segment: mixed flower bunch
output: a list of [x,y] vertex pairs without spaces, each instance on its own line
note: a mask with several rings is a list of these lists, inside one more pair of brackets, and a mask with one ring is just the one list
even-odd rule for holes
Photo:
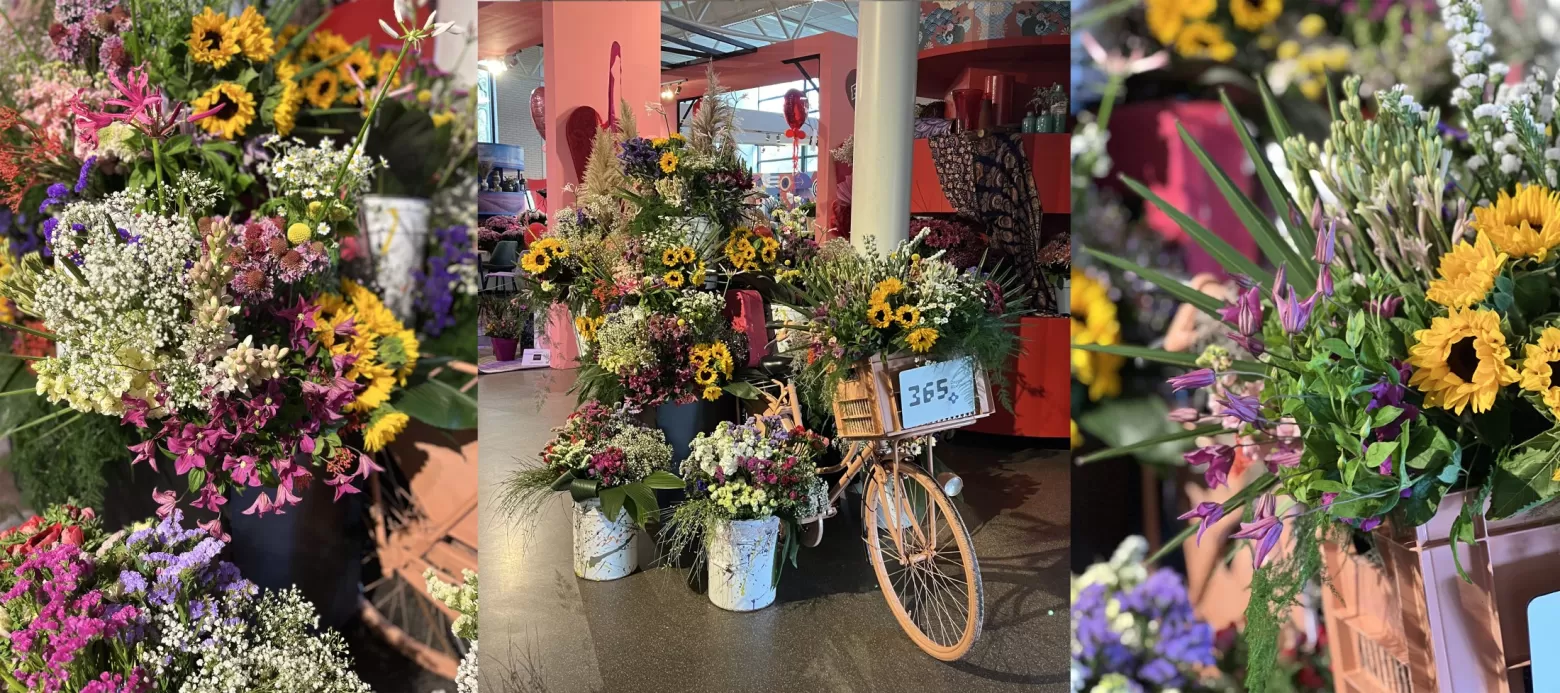
[[539,213],[527,213],[524,218],[519,215],[513,217],[502,215],[493,216],[484,220],[478,232],[478,249],[483,250],[490,250],[500,242],[508,240],[523,245],[527,234],[539,236],[545,233],[546,215]]
[[707,217],[723,226],[739,221],[737,214],[754,188],[753,176],[732,145],[696,146],[680,133],[672,133],[669,137],[649,139],[638,137],[623,140],[618,153],[629,189],[635,193],[634,202],[642,208],[662,206]]
[[945,252],[925,248],[926,230],[881,257],[873,248],[858,254],[843,239],[827,242],[816,259],[801,264],[797,289],[787,302],[805,317],[805,324],[785,326],[803,335],[793,353],[794,366],[809,402],[830,403],[836,385],[848,376],[852,365],[867,358],[906,352],[935,361],[971,355],[981,368],[1000,372],[1016,349],[1016,337],[1009,330],[1025,301],[1006,282],[1004,273],[973,267],[964,270],[945,260]]
[[519,470],[506,482],[504,507],[513,513],[526,510],[551,492],[567,490],[576,503],[599,498],[606,517],[615,518],[624,510],[631,521],[643,526],[659,516],[659,509],[653,489],[682,489],[683,481],[669,471],[673,452],[661,431],[645,426],[633,418],[624,407],[613,408],[592,400],[584,403],[553,431],[554,437],[540,453],[540,465]]
[[1166,567],[1152,571],[1144,562],[1148,542],[1136,536],[1125,539],[1108,562],[1098,563],[1072,578],[1071,597],[1072,635],[1071,690],[1080,693],[1146,693],[1150,691],[1209,691],[1201,672],[1215,664],[1214,633],[1212,627],[1196,617],[1181,576]]
[[0,676],[11,690],[98,693],[199,690],[308,690],[357,693],[371,690],[352,671],[345,643],[335,632],[317,633],[318,616],[296,590],[264,593],[219,557],[226,542],[203,529],[185,529],[177,510],[155,523],[148,521],[132,529],[106,535],[90,510],[58,505],[0,537],[0,616],[8,633],[0,642]]
[[492,337],[506,339],[519,339],[526,325],[527,307],[520,302],[522,297],[485,293],[479,295],[479,317],[483,326],[483,334]]
[[714,401],[727,392],[740,396],[753,396],[747,384],[735,378],[737,364],[747,364],[747,343],[733,330],[723,297],[710,291],[668,290],[641,297],[641,302],[606,313],[597,323],[593,317],[589,330],[581,332],[586,338],[582,378],[592,390],[615,392],[619,400],[637,408],[653,407],[666,402],[685,403],[701,399]]
[[479,606],[477,573],[463,569],[461,584],[455,585],[444,582],[434,568],[428,568],[424,574],[425,585],[429,595],[460,614],[452,624],[451,630],[456,637],[468,641],[470,648],[460,662],[455,681],[458,693],[477,693],[479,689],[479,669],[478,624]]
[[[1557,95],[1542,72],[1504,84],[1509,68],[1496,60],[1480,7],[1469,0],[1443,0],[1442,20],[1453,33],[1454,113],[1421,106],[1400,87],[1377,92],[1368,116],[1357,77],[1346,78],[1337,117],[1323,143],[1288,133],[1280,169],[1270,167],[1244,132],[1239,132],[1284,230],[1206,164],[1271,265],[1250,260],[1157,197],[1149,201],[1165,210],[1239,281],[1226,303],[1120,258],[1089,250],[1106,263],[1139,273],[1223,325],[1229,340],[1195,355],[1124,346],[1079,343],[1078,348],[1162,361],[1188,371],[1169,380],[1174,389],[1202,393],[1209,408],[1175,410],[1170,417],[1187,429],[1143,445],[1217,434],[1221,439],[1185,455],[1213,487],[1224,485],[1238,457],[1263,463],[1268,473],[1225,504],[1204,503],[1183,517],[1196,523],[1181,538],[1229,513],[1245,512],[1237,538],[1253,539],[1258,582],[1270,581],[1247,618],[1253,624],[1294,603],[1297,584],[1318,572],[1317,545],[1342,523],[1366,532],[1387,521],[1410,527],[1428,523],[1449,493],[1462,492],[1462,508],[1450,526],[1453,545],[1473,539],[1477,517],[1509,518],[1560,496],[1560,472],[1555,469],[1560,391],[1550,380],[1560,356],[1560,328],[1554,324],[1553,251],[1560,243],[1550,224],[1560,217],[1560,144],[1549,131]],[[1280,562],[1266,560],[1291,524],[1297,551]],[[1272,668],[1272,646],[1251,669],[1260,680]],[[1281,110],[1269,108],[1280,132],[1290,132]],[[1449,123],[1466,131],[1466,138],[1448,132]]]

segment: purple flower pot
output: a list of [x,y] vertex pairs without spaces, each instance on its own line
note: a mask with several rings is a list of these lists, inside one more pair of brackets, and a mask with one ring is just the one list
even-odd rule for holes
[[498,361],[513,361],[516,356],[516,352],[519,340],[510,338],[491,337],[491,341],[495,356]]

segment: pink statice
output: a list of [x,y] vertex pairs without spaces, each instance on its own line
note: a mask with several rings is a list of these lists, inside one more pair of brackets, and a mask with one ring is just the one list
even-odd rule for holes
[[100,108],[103,102],[113,96],[114,92],[102,76],[95,77],[83,70],[63,65],[53,64],[28,73],[24,79],[19,76],[12,88],[21,118],[35,126],[52,141],[73,145],[76,159],[84,159],[92,153],[93,145],[78,140],[74,120],[60,115],[69,112],[73,102],[92,108]]
[[57,58],[70,64],[85,65],[89,58],[98,56],[96,50],[107,39],[123,35],[131,29],[131,17],[119,0],[56,0],[54,7],[54,22],[49,28],[49,35]]
[[17,604],[38,615],[24,626],[8,634],[11,649],[22,656],[18,668],[11,673],[27,690],[54,693],[68,690],[73,663],[96,642],[119,635],[134,626],[139,612],[135,607],[107,604],[102,590],[88,589],[94,567],[94,558],[73,544],[61,543],[49,549],[30,554],[13,572],[17,582],[0,600],[7,609]]
[[283,230],[284,220],[268,216],[242,225],[232,234],[230,242],[235,252],[230,259],[235,272],[228,288],[248,303],[270,300],[277,284],[292,284],[322,271],[329,266],[329,257],[323,244],[316,240],[294,246],[289,243]]

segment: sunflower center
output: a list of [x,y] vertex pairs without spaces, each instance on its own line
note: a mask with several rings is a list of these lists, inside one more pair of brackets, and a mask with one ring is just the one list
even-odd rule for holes
[[219,97],[216,104],[219,109],[214,117],[221,119],[229,118],[237,114],[238,108],[238,104],[231,99],[226,93],[222,93]]
[[1549,364],[1551,368],[1551,375],[1549,385],[1552,388],[1560,387],[1560,360],[1552,361]]
[[223,39],[223,33],[215,29],[210,29],[203,33],[202,38],[210,47],[217,48],[221,46]]
[[1447,363],[1450,370],[1465,382],[1472,382],[1474,374],[1479,364],[1474,338],[1470,336],[1464,338],[1453,344],[1447,358]]

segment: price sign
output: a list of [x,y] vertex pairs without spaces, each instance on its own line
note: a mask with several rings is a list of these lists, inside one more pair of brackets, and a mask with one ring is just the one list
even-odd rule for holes
[[1560,661],[1552,659],[1542,653],[1554,653],[1560,646],[1560,593],[1551,593],[1534,599],[1528,604],[1529,648],[1534,655],[1532,659],[1533,691],[1560,691]]
[[930,423],[974,414],[976,409],[976,389],[973,359],[965,358],[936,363],[900,372],[899,377],[901,424],[906,429]]

